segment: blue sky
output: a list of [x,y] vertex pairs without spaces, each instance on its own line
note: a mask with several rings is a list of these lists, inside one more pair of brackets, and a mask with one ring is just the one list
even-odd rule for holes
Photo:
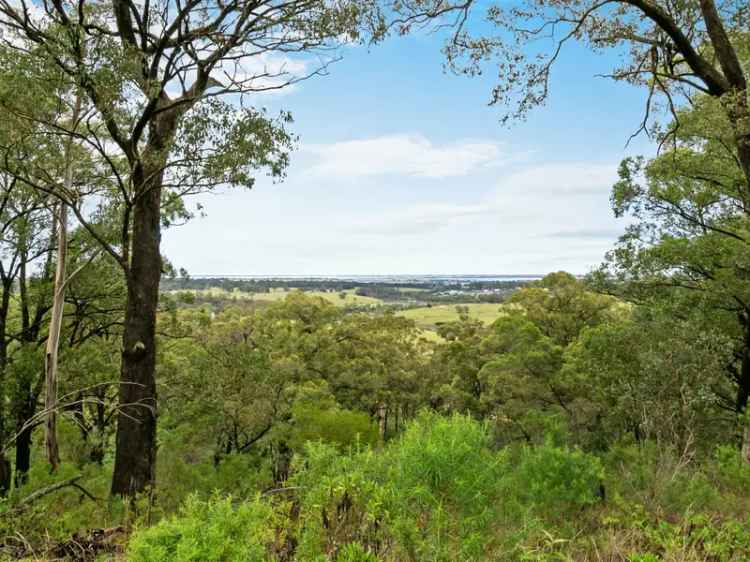
[[289,109],[296,119],[292,130],[301,137],[285,182],[274,185],[261,177],[253,190],[227,190],[198,198],[208,214],[164,233],[163,250],[176,267],[184,267],[192,274],[336,275],[341,274],[541,273],[561,269],[581,274],[596,266],[624,228],[624,222],[613,218],[608,198],[619,162],[625,155],[653,152],[647,139],[639,137],[626,148],[625,143],[642,118],[644,91],[594,76],[612,69],[614,55],[594,55],[578,45],[569,45],[554,70],[549,104],[534,111],[527,120],[505,128],[498,123],[503,108],[486,106],[494,79],[491,65],[481,78],[458,77],[444,72],[440,37],[423,35],[395,38],[373,48],[347,48],[327,76],[306,81],[285,92],[258,96],[257,103],[271,110]]

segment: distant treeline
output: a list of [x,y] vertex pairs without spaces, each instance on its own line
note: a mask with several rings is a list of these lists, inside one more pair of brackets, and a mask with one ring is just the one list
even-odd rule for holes
[[415,281],[393,282],[379,282],[333,279],[255,279],[174,277],[162,279],[161,288],[165,291],[188,290],[203,290],[215,288],[231,291],[236,290],[249,293],[266,293],[274,289],[336,292],[354,290],[357,295],[371,297],[390,302],[415,302],[501,302],[507,294],[532,282],[528,280],[498,280],[455,282],[437,281],[423,282]]

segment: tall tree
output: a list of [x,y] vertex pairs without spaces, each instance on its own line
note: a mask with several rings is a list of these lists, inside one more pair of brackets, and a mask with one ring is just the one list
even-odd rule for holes
[[107,175],[113,187],[106,195],[116,199],[120,213],[120,237],[116,244],[105,239],[72,194],[61,194],[79,220],[122,267],[127,281],[127,305],[124,323],[119,415],[112,492],[123,496],[143,491],[153,482],[156,444],[155,323],[161,269],[160,240],[164,208],[181,207],[180,197],[223,184],[252,186],[254,171],[265,167],[274,178],[283,175],[291,139],[284,129],[288,116],[271,119],[262,111],[246,108],[248,93],[278,89],[322,70],[320,66],[294,77],[284,63],[291,53],[329,50],[343,38],[355,36],[362,13],[358,4],[348,1],[270,0],[246,1],[198,0],[175,4],[165,0],[136,4],[117,0],[113,2],[32,4],[0,0],[0,21],[13,48],[24,52],[32,48],[52,62],[82,93],[93,112],[77,134],[108,170]]
[[[67,207],[65,201],[60,201],[57,205],[58,214],[56,219],[58,228],[57,233],[56,268],[50,324],[46,345],[45,362],[45,386],[46,390],[45,405],[46,414],[45,429],[45,446],[48,460],[52,472],[56,471],[60,462],[56,425],[57,411],[57,381],[59,342],[62,324],[65,295],[65,287],[68,281],[66,274],[68,245],[68,216]],[[72,193],[73,181],[73,162],[72,137],[67,137],[64,155],[64,190]],[[81,100],[80,95],[76,95],[71,120],[71,126],[75,131],[81,110]]]
[[693,108],[678,112],[679,124],[667,149],[655,159],[627,158],[620,166],[620,178],[612,192],[613,209],[618,216],[629,216],[634,220],[596,277],[605,290],[611,290],[632,301],[660,307],[666,299],[675,317],[682,318],[702,312],[704,330],[722,332],[734,341],[735,355],[726,365],[726,372],[734,388],[734,396],[720,396],[725,408],[740,414],[746,410],[750,396],[750,285],[747,280],[750,222],[746,214],[746,195],[744,173],[732,149],[733,129],[719,102],[707,95],[695,99]]
[[[699,92],[720,100],[733,134],[732,145],[745,177],[744,196],[750,196],[750,132],[746,60],[748,56],[747,37],[750,13],[744,0],[690,0],[684,3],[665,0],[548,0],[479,4],[471,0],[446,5],[441,13],[429,9],[430,2],[412,0],[399,4],[404,28],[447,13],[456,18],[445,51],[450,67],[458,72],[473,75],[482,73],[488,61],[497,61],[498,81],[492,92],[491,103],[510,106],[503,120],[524,117],[530,110],[546,101],[550,93],[550,75],[567,42],[580,41],[596,51],[615,49],[626,53],[623,64],[613,69],[609,77],[645,87],[648,93],[644,118],[639,130],[646,130],[659,100],[674,113],[687,98]],[[481,13],[489,25],[470,26],[474,12]]]
[[4,174],[0,174],[0,266],[0,496],[9,489],[11,477],[11,466],[5,455],[5,449],[14,442],[17,424],[12,423],[12,414],[15,407],[8,409],[7,404],[17,403],[17,393],[12,390],[16,387],[9,372],[12,342],[19,337],[18,327],[13,321],[12,299],[22,283],[26,289],[24,274],[25,269],[38,258],[46,253],[48,240],[46,236],[49,222],[44,200],[37,197],[22,184]]

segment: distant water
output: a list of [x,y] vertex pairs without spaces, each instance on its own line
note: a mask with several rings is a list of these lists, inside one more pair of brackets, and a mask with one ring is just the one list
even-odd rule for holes
[[364,283],[425,283],[488,282],[517,281],[528,281],[541,279],[544,275],[534,274],[514,274],[510,275],[490,274],[479,275],[463,274],[450,274],[440,275],[436,274],[424,275],[406,275],[402,274],[382,275],[231,275],[195,274],[190,277],[197,279],[268,280],[323,280],[346,281]]

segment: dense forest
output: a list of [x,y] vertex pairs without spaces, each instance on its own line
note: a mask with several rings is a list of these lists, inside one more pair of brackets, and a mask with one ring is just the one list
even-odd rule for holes
[[[0,0],[0,560],[261,561],[533,561],[730,562],[750,559],[750,101],[750,6],[741,0],[545,0],[479,4],[447,0],[188,0],[50,0]],[[599,266],[584,277],[556,271],[539,280],[421,285],[339,281],[192,279],[161,252],[162,231],[194,218],[186,198],[220,189],[253,187],[259,175],[282,181],[297,143],[291,113],[272,114],[254,102],[254,94],[322,78],[344,46],[375,48],[392,36],[427,31],[443,34],[446,70],[473,77],[491,69],[497,80],[490,100],[516,121],[553,96],[549,81],[560,51],[573,41],[595,51],[615,49],[622,59],[609,77],[642,89],[647,100],[639,132],[656,141],[654,153],[623,159],[611,195],[612,213],[629,219],[627,229]],[[305,55],[319,63],[302,76],[252,63],[278,53]]]

